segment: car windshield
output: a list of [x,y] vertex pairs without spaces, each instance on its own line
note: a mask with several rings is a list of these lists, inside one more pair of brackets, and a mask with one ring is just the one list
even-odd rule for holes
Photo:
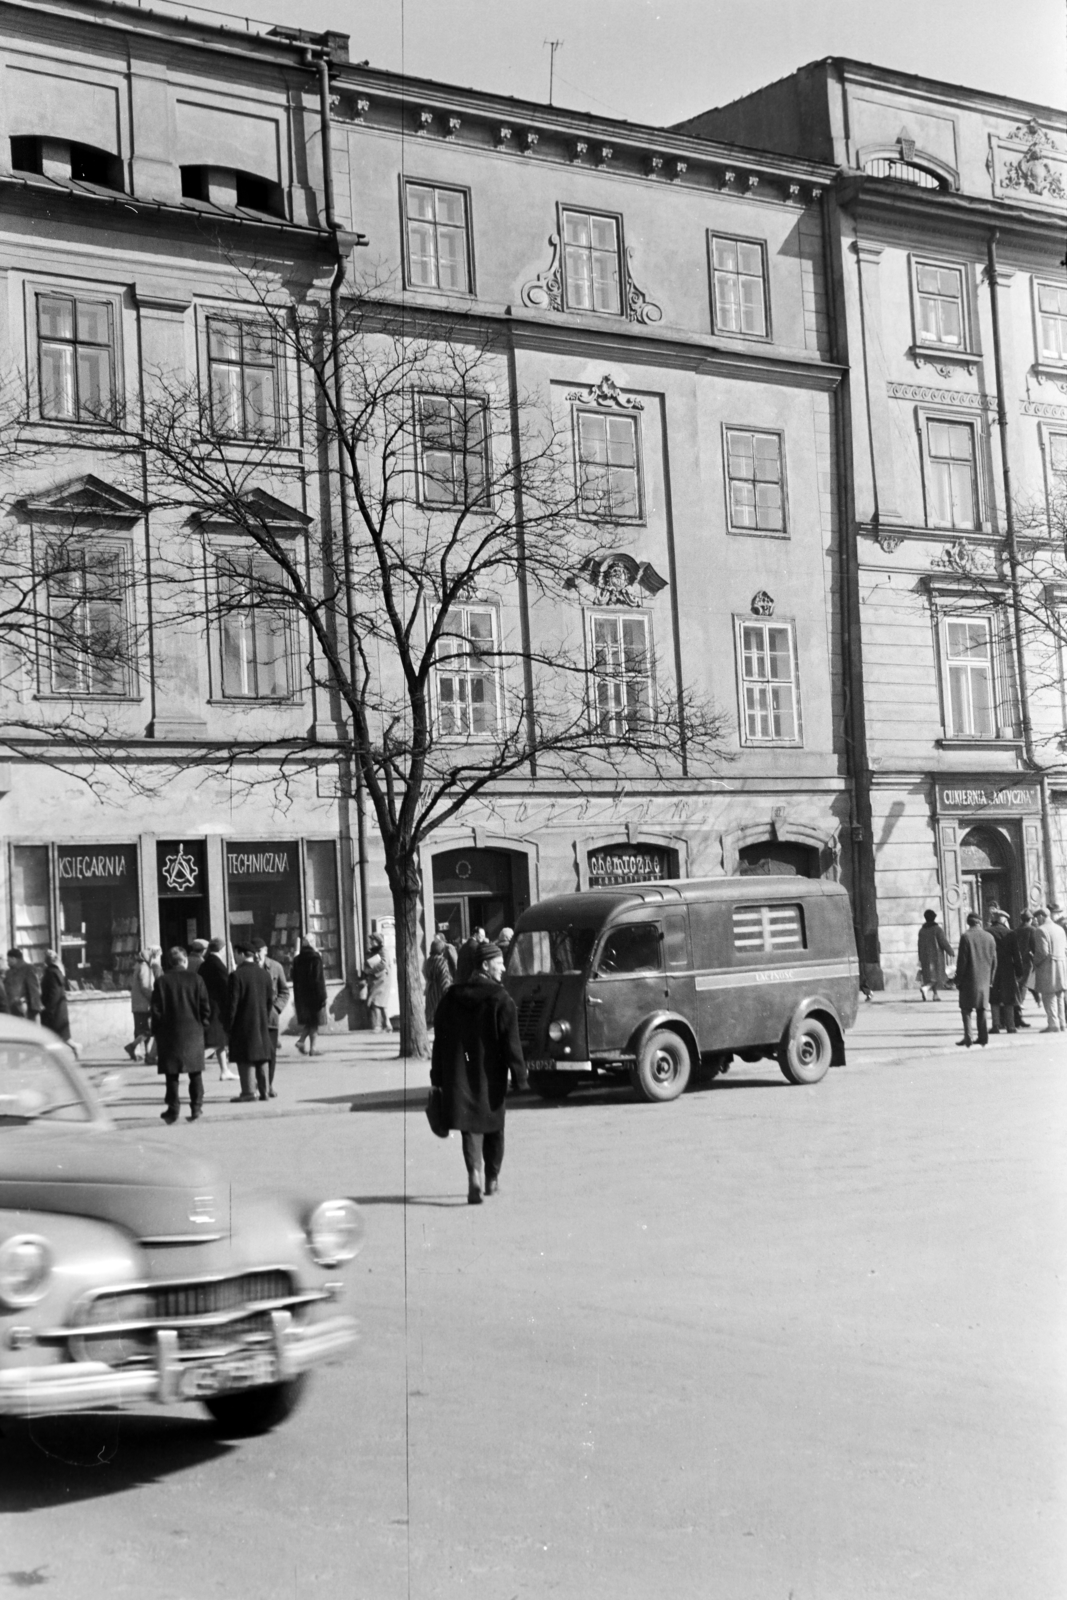
[[31,1041],[0,1041],[0,1127],[23,1124],[41,1119],[84,1122],[92,1119],[90,1105],[54,1053]]
[[515,976],[559,975],[580,972],[587,966],[597,934],[596,927],[568,927],[551,930],[528,930],[519,932],[514,939],[509,956],[508,973]]

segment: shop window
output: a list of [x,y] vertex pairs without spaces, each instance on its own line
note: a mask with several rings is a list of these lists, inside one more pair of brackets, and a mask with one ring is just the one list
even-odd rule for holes
[[60,957],[74,989],[90,991],[127,990],[141,941],[138,863],[136,845],[86,844],[75,846],[56,846],[55,856],[60,918]]
[[129,574],[126,549],[104,544],[66,544],[46,555],[46,582],[48,614],[44,641],[49,670],[49,686],[52,693],[92,696],[121,696],[130,693],[132,672],[128,623]]
[[1067,363],[1067,286],[1039,283],[1036,287],[1039,337],[1039,360],[1059,364]]
[[232,946],[248,945],[258,937],[267,941],[270,956],[288,966],[297,948],[302,924],[299,848],[296,840],[285,842],[226,842],[225,855],[229,938]]
[[13,931],[13,944],[21,950],[30,964],[43,965],[46,958],[46,950],[53,945],[53,921],[49,861],[49,847],[45,845],[16,845],[11,847],[11,924]]
[[966,329],[963,276],[959,268],[916,263],[914,282],[916,339],[919,344],[961,349],[965,347],[965,333]]
[[989,617],[971,617],[963,619],[945,618],[942,623],[943,666],[946,689],[946,730],[949,737],[990,738],[996,737],[996,705],[992,621]]
[[446,624],[447,632],[438,643],[435,667],[438,731],[442,737],[492,735],[498,728],[499,653],[497,612],[491,607],[459,607],[450,612]]
[[489,474],[487,408],[485,401],[442,395],[420,394],[417,398],[419,461],[419,500],[426,506],[487,507]]
[[37,295],[38,383],[40,416],[46,419],[105,425],[114,421],[115,395],[115,354],[113,308],[109,302],[87,297],[49,293]]
[[780,950],[798,950],[805,947],[803,916],[800,905],[778,904],[734,906],[732,921],[734,950],[742,954],[769,953]]
[[588,619],[592,673],[593,716],[596,731],[605,738],[622,738],[648,730],[652,720],[654,683],[649,618],[641,613],[591,612]]
[[581,510],[585,515],[612,521],[640,519],[642,512],[637,422],[633,416],[580,411],[576,417],[578,488]]
[[975,434],[971,424],[926,419],[928,501],[928,522],[930,526],[973,530],[979,526]]
[[742,621],[738,625],[738,658],[745,743],[799,743],[801,736],[801,726],[794,632],[792,623]]
[[342,960],[336,846],[333,840],[308,840],[305,845],[306,889],[306,918],[304,926],[322,956],[325,976],[332,979],[342,977]]
[[223,698],[272,700],[289,697],[293,693],[291,636],[292,608],[284,576],[270,558],[250,551],[237,551],[218,557],[218,596]]
[[607,887],[672,879],[678,877],[678,856],[676,851],[668,847],[642,844],[622,844],[596,848],[587,852],[588,888]]
[[728,495],[729,526],[732,531],[783,534],[786,530],[782,439],[780,434],[727,428],[725,434]]
[[565,305],[568,310],[584,310],[617,315],[621,313],[620,229],[617,217],[563,209],[562,218]]
[[221,436],[245,439],[277,439],[280,430],[278,364],[275,334],[270,324],[255,319],[208,318],[207,343],[211,421],[215,432]]
[[765,247],[760,241],[740,239],[711,235],[713,327],[716,333],[739,334],[766,339],[769,331]]
[[409,286],[431,288],[468,294],[472,292],[467,194],[462,190],[407,181],[404,186],[407,276]]

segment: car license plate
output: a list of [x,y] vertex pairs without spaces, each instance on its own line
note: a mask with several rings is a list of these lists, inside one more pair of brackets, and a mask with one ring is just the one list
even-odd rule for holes
[[526,1062],[527,1071],[536,1071],[540,1072],[549,1071],[556,1071],[558,1067],[557,1061],[549,1058],[537,1058],[531,1059]]
[[256,1351],[225,1357],[218,1360],[189,1367],[182,1373],[181,1390],[183,1397],[191,1399],[201,1398],[219,1393],[278,1382],[277,1358],[271,1351]]

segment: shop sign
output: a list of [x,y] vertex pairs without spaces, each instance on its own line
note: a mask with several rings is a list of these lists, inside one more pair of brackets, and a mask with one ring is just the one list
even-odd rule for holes
[[1004,784],[1003,780],[989,780],[966,778],[954,778],[945,780],[937,780],[935,784],[937,811],[942,814],[972,815],[983,812],[993,812],[1013,814],[1038,811],[1040,807],[1040,788],[1037,784],[1015,783]]
[[134,846],[91,846],[57,847],[57,870],[60,885],[94,887],[113,886],[136,882],[136,850]]
[[588,853],[588,881],[591,888],[659,881],[675,876],[674,852],[665,847],[642,845],[599,848]]
[[178,842],[161,843],[157,845],[158,894],[160,898],[180,898],[201,896],[204,892],[203,841]]
[[297,848],[295,844],[272,844],[229,844],[226,849],[226,863],[228,878],[246,881],[279,881],[292,877],[297,871]]

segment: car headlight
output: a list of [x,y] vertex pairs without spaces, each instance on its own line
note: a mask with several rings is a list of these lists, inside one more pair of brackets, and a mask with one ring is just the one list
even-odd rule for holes
[[12,1309],[30,1306],[44,1297],[51,1274],[53,1262],[52,1249],[42,1236],[23,1234],[13,1236],[0,1245],[0,1304]]
[[321,1266],[332,1267],[352,1259],[361,1247],[364,1233],[363,1216],[353,1201],[347,1199],[326,1200],[315,1208],[306,1225],[309,1248],[313,1258]]
[[570,1023],[563,1020],[556,1020],[550,1023],[548,1030],[548,1037],[551,1042],[558,1044],[569,1038],[571,1031]]

